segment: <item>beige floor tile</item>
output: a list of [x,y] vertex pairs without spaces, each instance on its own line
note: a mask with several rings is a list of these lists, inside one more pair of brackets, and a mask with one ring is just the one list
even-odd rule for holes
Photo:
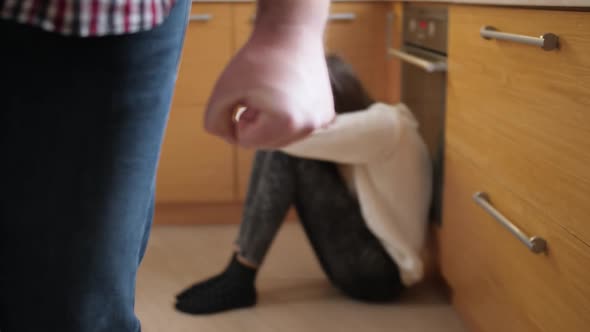
[[144,332],[206,332],[210,331],[229,332],[237,331],[274,332],[358,331],[369,332],[465,332],[464,327],[442,293],[434,285],[423,285],[409,291],[399,303],[384,305],[371,305],[352,301],[342,296],[329,285],[322,273],[309,247],[301,229],[297,224],[287,224],[282,229],[259,275],[258,283],[259,303],[255,308],[208,316],[198,317],[181,314],[173,310],[173,295],[188,285],[220,271],[228,261],[232,243],[237,230],[235,226],[154,227],[148,251],[138,276],[136,309],[142,322]]

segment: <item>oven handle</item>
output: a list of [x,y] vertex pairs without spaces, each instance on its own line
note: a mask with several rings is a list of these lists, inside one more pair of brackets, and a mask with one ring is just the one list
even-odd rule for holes
[[388,54],[397,58],[403,61],[416,66],[424,70],[429,73],[440,72],[447,72],[447,63],[443,61],[432,62],[406,52],[392,48],[388,49]]

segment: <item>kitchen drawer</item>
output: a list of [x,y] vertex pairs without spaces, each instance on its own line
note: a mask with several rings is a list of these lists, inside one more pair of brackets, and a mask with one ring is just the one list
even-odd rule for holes
[[[454,301],[460,311],[475,331],[488,332],[504,331],[509,332],[543,331],[548,332],[583,332],[590,326],[590,247],[561,226],[549,221],[545,213],[529,203],[522,197],[488,175],[486,170],[475,164],[453,147],[449,147],[446,152],[445,183],[443,217],[443,225],[440,232],[442,273],[454,292]],[[484,190],[489,195],[491,204],[511,221],[530,235],[537,235],[547,240],[548,249],[546,253],[534,254],[472,200],[473,193]]]
[[212,4],[208,3],[193,3],[191,11],[191,17],[187,28],[178,79],[176,86],[174,98],[174,105],[203,105],[207,102],[217,78],[221,73],[233,54],[232,33],[232,9],[231,4],[225,3]]
[[[586,243],[590,244],[590,203],[590,12],[556,11],[454,5],[450,7],[449,54],[446,131],[447,145],[459,151],[480,167],[482,176],[493,178],[554,222]],[[531,36],[537,36],[549,32],[559,35],[560,49],[555,51],[545,51],[540,48],[508,41],[486,40],[480,37],[480,28],[485,25],[492,26],[500,31]]]

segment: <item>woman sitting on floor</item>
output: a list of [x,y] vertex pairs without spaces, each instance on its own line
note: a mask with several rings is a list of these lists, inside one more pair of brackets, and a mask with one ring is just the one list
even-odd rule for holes
[[423,275],[423,264],[419,255],[424,242],[431,195],[431,164],[426,147],[418,132],[418,123],[405,104],[389,105],[374,101],[367,93],[349,65],[336,56],[328,56],[327,60],[337,116],[330,126],[314,133],[308,137],[279,151],[260,151],[256,153],[241,225],[234,253],[228,266],[221,274],[192,286],[177,295],[176,309],[193,314],[213,313],[256,305],[257,298],[255,279],[259,268],[285,218],[287,211],[294,206],[308,238],[326,275],[333,285],[351,298],[372,302],[394,301],[404,289],[420,281]]

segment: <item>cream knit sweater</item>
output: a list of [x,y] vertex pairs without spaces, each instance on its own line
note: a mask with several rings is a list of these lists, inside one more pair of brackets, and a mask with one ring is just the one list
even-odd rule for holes
[[368,110],[338,115],[334,123],[325,129],[317,131],[307,138],[282,149],[286,153],[296,156],[333,162],[352,169],[353,187],[358,197],[362,212],[368,227],[381,242],[394,261],[398,264],[403,282],[408,286],[421,280],[423,273],[423,265],[420,254],[424,241],[431,196],[431,164],[426,147],[417,130],[418,124],[415,118],[403,103],[392,106],[381,103],[375,103]]

